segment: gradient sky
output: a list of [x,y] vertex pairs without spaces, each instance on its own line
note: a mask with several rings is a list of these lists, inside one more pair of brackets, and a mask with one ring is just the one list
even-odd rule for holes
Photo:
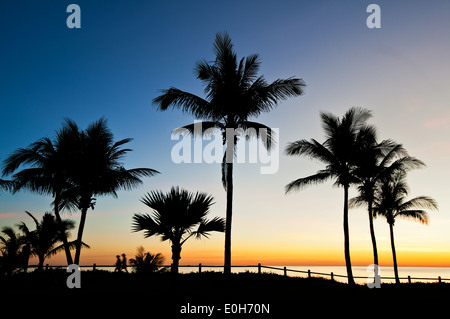
[[[353,0],[331,1],[218,1],[57,1],[39,1],[0,1],[0,162],[18,147],[24,147],[44,136],[53,137],[65,118],[74,119],[82,129],[102,116],[106,117],[116,139],[135,138],[129,145],[134,151],[128,154],[124,163],[127,168],[148,167],[159,170],[162,174],[146,180],[142,187],[133,191],[119,193],[119,198],[98,197],[95,211],[89,211],[83,238],[93,248],[82,251],[81,264],[113,264],[116,254],[126,253],[130,258],[140,244],[153,253],[162,252],[170,264],[170,244],[156,238],[144,239],[141,233],[131,233],[131,218],[134,212],[150,212],[139,200],[147,192],[155,189],[168,190],[173,184],[195,191],[205,191],[216,197],[210,216],[225,216],[225,192],[221,185],[220,164],[174,164],[170,156],[172,147],[171,130],[194,121],[192,116],[177,111],[157,112],[150,103],[160,90],[173,86],[199,95],[203,95],[203,87],[193,74],[194,63],[200,59],[213,60],[212,46],[216,32],[228,31],[239,57],[259,52],[262,60],[260,73],[269,81],[292,76],[303,78],[307,85],[304,96],[283,101],[276,109],[259,117],[258,121],[279,130],[281,151],[290,141],[313,138],[324,141],[318,112],[325,111],[340,115],[353,105],[373,110],[371,122],[377,126],[380,139],[391,138],[404,145],[411,155],[425,161],[427,168],[409,173],[410,196],[429,195],[439,201],[439,212],[430,212],[430,225],[400,220],[394,225],[399,266],[433,265],[450,266],[450,202],[448,181],[450,177],[450,18],[450,1],[369,1]],[[283,265],[344,264],[342,218],[343,190],[326,184],[285,195],[284,186],[294,179],[312,174],[322,166],[305,158],[292,158],[280,153],[280,169],[275,175],[260,175],[260,164],[235,164],[235,182],[232,253],[233,264],[274,264]],[[50,208],[51,198],[21,192],[15,195],[4,193],[0,194],[0,227],[24,221],[32,228],[32,220],[23,212],[27,210],[39,217]],[[354,265],[367,265],[373,262],[367,215],[364,209],[350,210],[351,257]],[[223,264],[224,235],[215,233],[210,240],[196,241],[192,239],[183,246],[181,264]],[[384,219],[376,219],[375,226],[381,266],[392,264],[388,226]],[[368,29],[366,8],[372,2],[381,6],[381,29]],[[66,8],[73,2],[81,7],[81,29],[68,29]],[[52,264],[65,264],[62,254],[47,261]],[[78,222],[79,213],[64,215]]]

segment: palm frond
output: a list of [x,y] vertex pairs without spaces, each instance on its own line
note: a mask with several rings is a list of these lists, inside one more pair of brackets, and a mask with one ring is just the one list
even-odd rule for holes
[[428,196],[418,196],[401,204],[398,208],[399,212],[408,210],[415,208],[420,208],[427,209],[436,210],[438,209],[438,205],[436,201],[432,198]]
[[320,170],[315,174],[304,178],[300,178],[289,183],[285,188],[285,192],[286,194],[292,191],[301,189],[308,186],[322,183],[331,178],[332,176],[329,171],[325,170]]
[[208,118],[211,114],[208,110],[208,106],[209,102],[193,94],[172,87],[166,90],[163,90],[161,95],[153,99],[153,104],[157,105],[157,109],[162,111],[166,110],[171,106],[180,109],[184,112],[190,113],[199,118]]
[[427,212],[423,210],[417,210],[411,209],[413,210],[403,210],[399,212],[396,213],[395,217],[399,217],[413,220],[418,221],[422,224],[428,224],[429,220],[429,217]]
[[202,237],[209,238],[210,232],[215,231],[220,232],[224,232],[225,230],[225,222],[224,218],[216,217],[210,220],[205,220],[200,223],[198,228],[194,233],[197,239],[201,239]]
[[256,138],[260,140],[265,148],[272,151],[273,146],[276,145],[276,134],[273,129],[261,123],[250,121],[242,121],[239,128],[243,129],[243,135],[247,138]]

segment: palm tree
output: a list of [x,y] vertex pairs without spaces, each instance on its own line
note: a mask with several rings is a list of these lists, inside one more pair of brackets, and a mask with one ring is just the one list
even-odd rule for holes
[[26,269],[28,264],[29,250],[26,245],[26,241],[22,235],[16,233],[12,227],[6,226],[0,231],[5,235],[0,237],[0,254],[1,252],[0,261],[0,275],[5,274],[9,276],[13,273],[15,269],[21,268]]
[[194,194],[178,187],[173,187],[166,194],[160,191],[152,191],[142,198],[141,202],[153,210],[151,214],[134,214],[133,219],[133,232],[144,231],[144,237],[147,238],[156,235],[161,236],[162,241],[170,240],[171,244],[173,262],[171,268],[172,274],[177,274],[182,246],[188,239],[194,236],[199,240],[203,237],[208,238],[212,231],[224,232],[224,219],[218,217],[208,220],[207,217],[210,207],[213,203],[213,198],[205,193],[198,192]]
[[381,182],[375,197],[374,213],[378,216],[382,216],[386,218],[387,223],[389,224],[391,244],[393,259],[395,279],[396,283],[400,283],[398,272],[393,228],[397,217],[418,221],[423,224],[428,224],[429,219],[427,212],[423,209],[437,210],[438,208],[437,202],[433,198],[426,196],[419,196],[409,200],[406,200],[409,191],[406,181],[406,173],[403,171],[397,171],[392,174],[384,178]]
[[412,169],[423,167],[425,164],[421,161],[413,157],[409,156],[403,146],[390,140],[385,140],[379,143],[376,142],[376,136],[369,143],[362,145],[358,154],[358,162],[354,174],[359,179],[358,196],[349,200],[349,207],[357,207],[366,204],[369,218],[369,228],[371,237],[374,259],[374,264],[378,266],[378,256],[377,247],[373,222],[373,205],[377,184],[384,176],[388,176],[398,170],[406,172]]
[[74,156],[75,162],[68,170],[72,186],[67,197],[72,201],[76,197],[76,205],[81,211],[81,216],[77,236],[75,257],[74,264],[79,264],[83,234],[88,208],[94,209],[95,200],[94,196],[111,195],[117,198],[117,190],[130,190],[142,184],[141,177],[149,177],[159,173],[158,171],[147,168],[143,168],[125,169],[121,161],[127,152],[131,151],[131,149],[120,148],[133,139],[128,138],[115,142],[112,133],[108,127],[106,119],[102,118],[92,124],[84,131],[80,133],[80,147]]
[[[28,166],[13,175],[13,194],[24,189],[43,195],[51,195],[54,199],[53,204],[55,217],[60,229],[60,234],[64,234],[60,210],[67,207],[62,204],[64,193],[70,186],[68,181],[67,168],[74,164],[74,152],[78,149],[78,145],[79,130],[76,124],[70,120],[65,120],[62,128],[58,131],[54,140],[47,137],[41,139],[31,144],[26,148],[19,148],[3,161],[3,172],[4,176],[14,173],[22,166]],[[66,237],[62,237],[68,265],[73,264],[73,260],[70,251]],[[66,203],[71,202],[66,200]]]
[[[266,125],[249,120],[274,108],[280,100],[302,95],[305,83],[299,78],[278,79],[268,85],[263,76],[257,76],[260,66],[260,58],[258,54],[253,54],[238,61],[230,36],[226,33],[217,33],[214,45],[215,61],[211,63],[205,60],[198,61],[193,72],[205,85],[205,99],[193,94],[171,87],[152,101],[161,110],[166,110],[170,107],[180,109],[193,115],[200,120],[205,120],[202,124],[203,133],[206,129],[215,128],[222,130],[223,142],[226,147],[222,164],[222,182],[227,193],[224,263],[224,274],[231,274],[231,232],[232,218],[234,149],[238,139],[236,135],[227,136],[226,132],[227,128],[235,131],[240,128],[245,131],[250,128],[254,128],[257,132],[255,137],[262,140],[264,147],[271,149],[273,141],[272,130]],[[194,129],[194,125],[190,124],[183,127],[193,133],[197,133]],[[261,135],[260,132],[267,132]]]
[[137,247],[137,252],[134,258],[130,259],[130,263],[132,266],[135,273],[143,274],[147,274],[157,272],[164,262],[164,258],[161,253],[153,254],[149,252],[145,252],[144,246]]
[[361,108],[350,108],[341,119],[329,113],[321,113],[322,126],[326,135],[325,143],[320,143],[314,139],[310,141],[304,140],[289,143],[285,151],[287,155],[303,155],[319,161],[326,165],[325,169],[319,170],[316,174],[295,180],[285,186],[286,193],[308,186],[324,182],[330,179],[335,179],[334,185],[344,187],[344,193],[343,227],[344,231],[344,251],[348,281],[349,285],[354,286],[354,282],[351,265],[349,241],[348,212],[348,191],[350,186],[358,181],[353,173],[356,166],[357,156],[358,152],[363,144],[367,143],[374,138],[375,127],[366,124],[367,119],[371,117],[371,112]]
[[[27,225],[23,222],[18,225],[20,230],[24,233],[25,240],[30,247],[30,254],[38,257],[38,271],[42,271],[45,259],[50,257],[65,249],[63,244],[57,245],[61,240],[62,237],[69,237],[69,231],[75,227],[74,221],[70,220],[62,220],[62,225],[64,230],[64,234],[59,233],[61,228],[56,221],[55,216],[48,212],[44,214],[41,221],[39,221],[30,213],[26,211],[26,212],[33,220],[35,224],[35,230],[30,231]],[[74,249],[76,241],[68,242],[70,249]],[[84,248],[89,248],[89,246],[83,243]]]

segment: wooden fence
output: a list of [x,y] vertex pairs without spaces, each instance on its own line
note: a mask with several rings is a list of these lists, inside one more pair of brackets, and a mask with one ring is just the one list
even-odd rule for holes
[[[331,280],[335,280],[335,278],[347,278],[347,276],[345,275],[334,274],[333,272],[327,273],[317,272],[313,272],[310,270],[305,271],[293,269],[288,269],[287,267],[283,267],[265,266],[258,263],[258,265],[235,265],[230,267],[235,268],[257,268],[257,273],[262,274],[264,269],[268,269],[272,270],[283,271],[283,276],[287,277],[289,272],[307,274],[307,277],[310,278],[314,275],[315,276],[330,278]],[[409,284],[413,281],[436,281],[440,283],[445,282],[450,282],[450,278],[443,278],[440,276],[432,278],[428,277],[414,277],[409,276],[405,277],[399,277],[400,281],[404,281],[407,280]],[[223,268],[223,266],[211,265],[202,265],[201,263],[197,265],[179,265],[180,268],[188,267],[193,268],[198,268],[198,273],[202,273],[202,268]],[[80,266],[80,268],[92,268],[94,271],[99,268],[116,268],[112,265],[96,265],[95,262],[92,266],[86,265]],[[64,268],[67,266],[50,266],[47,264],[45,269],[54,268]],[[380,277],[381,280],[395,280],[395,277]],[[366,279],[370,276],[354,276],[354,279]],[[170,268],[170,265],[164,265],[160,267]],[[33,268],[38,266],[28,266]]]

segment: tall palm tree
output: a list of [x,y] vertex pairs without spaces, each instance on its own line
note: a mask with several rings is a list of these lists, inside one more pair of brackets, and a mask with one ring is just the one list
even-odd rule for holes
[[397,171],[389,176],[384,178],[381,183],[375,197],[374,211],[376,215],[385,217],[388,224],[389,224],[391,244],[393,259],[395,279],[396,283],[400,283],[398,271],[393,228],[397,218],[404,218],[418,221],[423,224],[428,224],[429,218],[425,209],[435,210],[439,209],[437,203],[433,198],[426,196],[419,196],[409,200],[406,200],[409,190],[406,181],[406,173],[403,171]]
[[409,156],[403,146],[390,140],[385,140],[379,143],[376,142],[376,137],[366,144],[361,146],[357,156],[358,162],[354,174],[358,179],[358,196],[349,200],[349,207],[357,207],[366,204],[369,218],[369,228],[371,237],[374,259],[374,264],[378,266],[378,255],[373,220],[373,205],[376,189],[379,182],[383,177],[388,176],[398,170],[406,172],[412,169],[419,168],[425,166],[423,162],[413,157]]
[[288,144],[285,151],[287,155],[299,155],[306,156],[319,161],[326,165],[325,169],[319,170],[316,174],[295,180],[285,186],[286,193],[308,186],[324,182],[330,179],[335,179],[334,185],[344,187],[344,193],[343,227],[344,231],[344,252],[349,286],[355,285],[351,265],[349,239],[348,212],[348,193],[350,185],[355,184],[357,180],[353,173],[356,166],[358,152],[362,144],[367,143],[374,138],[374,127],[366,123],[371,116],[371,112],[361,108],[354,108],[348,110],[341,119],[332,114],[328,113],[321,113],[322,126],[325,132],[325,142],[320,143],[314,139],[297,141]]
[[[55,217],[50,213],[45,213],[40,222],[30,213],[26,211],[27,214],[33,219],[36,228],[34,230],[30,231],[27,225],[23,221],[18,225],[20,230],[24,233],[25,240],[30,247],[30,255],[38,257],[38,271],[42,271],[45,260],[46,259],[64,250],[64,244],[57,245],[63,236],[69,237],[69,231],[75,227],[74,221],[66,219],[62,221],[64,232],[62,235],[59,233],[61,228],[56,221]],[[68,243],[70,249],[74,249],[76,241],[72,241]],[[89,248],[89,246],[83,243],[84,248]]]
[[171,242],[172,254],[172,261],[171,272],[177,275],[179,263],[181,256],[182,245],[190,238],[194,235],[198,240],[203,237],[208,238],[212,231],[224,232],[224,219],[217,217],[209,220],[207,217],[210,207],[213,203],[213,198],[205,193],[198,192],[194,194],[178,187],[172,187],[170,191],[166,193],[159,191],[152,191],[142,198],[141,202],[153,210],[151,214],[133,214],[133,232],[144,231],[144,237],[147,238],[155,235],[160,236],[162,241],[168,240]]
[[[4,176],[17,172],[13,175],[13,194],[18,191],[24,189],[43,195],[51,195],[54,199],[53,204],[55,217],[60,228],[60,234],[64,233],[60,210],[67,207],[62,205],[63,193],[71,186],[68,181],[67,168],[74,164],[74,153],[78,148],[79,130],[76,124],[70,120],[65,120],[62,128],[57,131],[55,139],[53,140],[47,137],[41,139],[31,144],[26,148],[19,148],[4,160],[2,172]],[[67,264],[73,264],[73,260],[70,251],[66,237],[61,237],[65,249]],[[26,166],[21,171],[15,172],[22,166]]]
[[[193,115],[198,119],[203,120],[201,129],[217,128],[221,130],[223,135],[223,143],[226,147],[222,164],[222,182],[227,193],[226,200],[226,217],[224,263],[224,274],[231,274],[231,234],[233,190],[233,172],[234,150],[237,140],[237,136],[227,136],[226,129],[235,130],[239,128],[246,130],[253,127],[256,131],[256,138],[260,138],[266,148],[271,148],[273,141],[272,130],[264,124],[251,121],[255,117],[274,108],[280,100],[302,95],[305,84],[301,78],[278,79],[268,84],[263,76],[257,76],[260,66],[260,58],[258,54],[253,54],[238,61],[230,36],[226,33],[217,33],[213,49],[215,56],[215,61],[211,63],[205,60],[198,61],[193,72],[205,85],[205,98],[171,87],[152,101],[161,110],[166,110],[170,107],[180,109]],[[194,125],[190,124],[183,127],[194,133]],[[258,134],[262,131],[268,134]]]
[[102,118],[97,121],[89,125],[86,130],[80,132],[80,147],[74,155],[75,164],[67,169],[72,187],[67,193],[71,195],[65,196],[72,201],[75,197],[77,207],[81,210],[81,214],[76,243],[75,264],[79,264],[82,243],[82,239],[88,208],[93,209],[95,204],[95,196],[100,196],[111,195],[117,198],[117,191],[122,190],[130,190],[142,184],[141,177],[149,177],[159,173],[155,169],[143,168],[125,169],[121,161],[128,151],[132,151],[121,147],[133,139],[128,138],[115,142],[113,135],[107,125],[107,120]]

